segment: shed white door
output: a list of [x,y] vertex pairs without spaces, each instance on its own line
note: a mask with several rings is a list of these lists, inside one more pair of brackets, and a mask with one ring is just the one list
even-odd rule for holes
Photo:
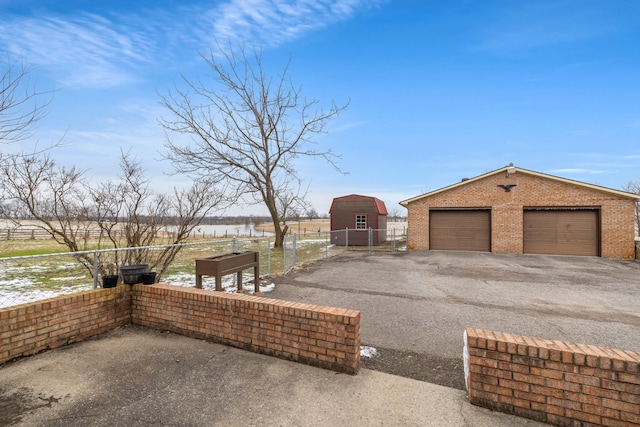
[[557,209],[537,210],[524,210],[523,215],[523,252],[531,254],[584,255],[582,256],[599,256],[599,211],[595,209],[567,210],[563,209]]
[[480,251],[491,252],[491,217],[490,210],[431,210],[429,214],[430,218],[429,223],[429,241],[430,249],[435,250],[447,250]]

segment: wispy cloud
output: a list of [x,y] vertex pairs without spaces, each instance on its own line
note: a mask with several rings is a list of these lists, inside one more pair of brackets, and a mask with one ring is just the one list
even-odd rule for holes
[[108,88],[136,81],[144,77],[145,68],[160,68],[183,61],[175,58],[183,57],[185,51],[193,52],[193,59],[197,57],[196,51],[217,41],[245,42],[265,46],[277,46],[303,36],[311,31],[324,28],[334,23],[353,17],[358,11],[379,5],[389,0],[228,0],[211,7],[195,3],[145,10],[143,16],[73,12],[43,16],[8,15],[0,18],[0,52],[12,58],[21,58],[28,64],[46,70],[64,86]]
[[601,170],[588,169],[580,168],[561,168],[559,169],[553,169],[549,171],[550,173],[557,174],[591,174],[595,175],[596,174],[601,174],[605,172]]
[[224,41],[241,41],[268,46],[277,46],[300,37],[312,31],[324,28],[332,24],[350,18],[360,10],[376,6],[386,2],[386,0],[230,0],[212,9],[204,15],[208,23],[204,29],[209,35],[213,40]]
[[78,87],[94,86],[109,87],[132,81],[136,78],[134,68],[147,61],[155,49],[154,43],[147,34],[114,22],[104,17],[90,14],[81,14],[71,17],[58,16],[41,18],[36,17],[17,19],[2,23],[4,31],[0,36],[0,40],[11,57],[21,57],[29,64],[51,71],[58,76],[62,84]]
[[560,157],[572,158],[572,161],[565,161],[566,167],[550,169],[544,172],[552,174],[576,176],[578,180],[581,177],[600,175],[598,176],[609,176],[621,173],[631,173],[630,178],[633,178],[637,172],[640,159],[640,154],[635,152],[625,153],[626,154],[604,153],[566,153]]

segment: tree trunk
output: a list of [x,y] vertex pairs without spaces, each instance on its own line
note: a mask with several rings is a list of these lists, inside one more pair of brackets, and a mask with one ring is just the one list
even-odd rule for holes
[[273,219],[274,228],[275,234],[275,239],[274,248],[283,248],[284,237],[288,228],[287,226],[281,227],[279,220],[275,219]]

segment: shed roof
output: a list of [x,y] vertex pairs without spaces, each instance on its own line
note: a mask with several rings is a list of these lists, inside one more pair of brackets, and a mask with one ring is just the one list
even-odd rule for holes
[[335,202],[340,199],[356,198],[360,198],[371,199],[375,204],[377,211],[378,215],[389,215],[384,202],[374,197],[355,194],[344,196],[334,198],[329,212],[330,214],[333,209]]
[[410,203],[459,187],[469,184],[495,174],[503,173],[507,173],[508,170],[513,169],[518,173],[526,174],[582,187],[614,195],[620,197],[640,201],[640,195],[582,182],[546,174],[509,165],[502,168],[480,175],[476,177],[464,180],[455,184],[444,187],[400,202],[401,205],[406,207]]

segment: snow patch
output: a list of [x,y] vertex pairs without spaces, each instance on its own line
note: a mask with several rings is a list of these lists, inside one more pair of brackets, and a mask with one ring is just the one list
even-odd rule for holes
[[368,346],[360,346],[360,354],[361,358],[370,358],[377,357],[379,354],[376,348]]
[[[195,274],[181,273],[163,277],[162,283],[166,283],[171,285],[185,287],[195,287]],[[234,274],[222,276],[222,290],[227,293],[237,293],[236,275]],[[203,276],[202,288],[206,290],[215,290],[215,277]],[[273,291],[275,288],[275,283],[270,283],[266,284],[260,283],[260,292],[265,293]],[[254,285],[251,283],[243,283],[243,289],[245,293],[250,295],[254,293]]]

